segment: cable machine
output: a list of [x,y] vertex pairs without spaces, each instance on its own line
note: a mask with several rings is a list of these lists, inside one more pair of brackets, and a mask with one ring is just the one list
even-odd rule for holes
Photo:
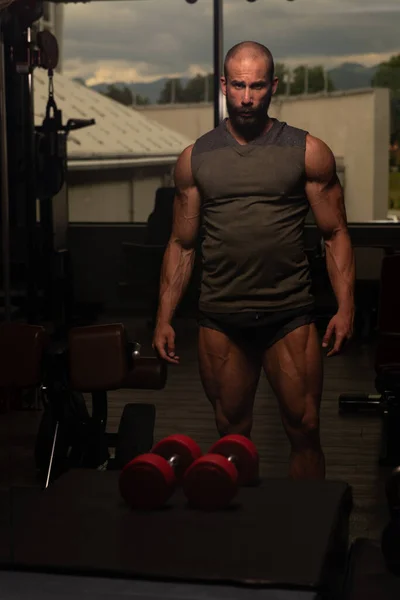
[[[48,31],[35,32],[31,25],[42,16],[42,3],[31,0],[15,0],[1,12],[0,57],[0,116],[3,133],[1,142],[2,228],[2,271],[4,303],[4,320],[10,321],[14,313],[25,318],[31,324],[50,322],[56,335],[66,329],[71,318],[73,302],[72,276],[68,248],[68,196],[66,183],[67,161],[67,139],[70,131],[95,124],[94,120],[70,119],[63,125],[62,112],[56,104],[54,90],[54,70],[57,66],[59,57],[57,39]],[[46,111],[42,124],[35,126],[34,113],[34,71],[37,67],[47,71],[49,84]]]
[[[42,309],[45,318],[61,323],[65,322],[71,309],[71,276],[67,243],[68,206],[66,187],[64,183],[67,163],[66,142],[69,131],[94,124],[94,120],[70,120],[66,125],[62,125],[62,116],[54,101],[52,73],[58,62],[57,40],[47,31],[32,40],[32,24],[43,16],[43,2],[39,0],[0,0],[0,122],[3,134],[1,138],[1,214],[2,249],[2,282],[4,302],[4,320],[10,320],[13,312],[11,263],[23,246],[25,250],[24,257],[18,255],[16,262],[24,263],[26,287],[24,311],[29,322],[36,322]],[[224,118],[225,103],[220,87],[220,79],[223,72],[223,0],[213,0],[214,127]],[[35,68],[45,68],[49,75],[49,96],[48,111],[42,125],[35,128],[34,122],[33,73]],[[80,0],[53,0],[54,4],[74,4]],[[195,4],[200,0],[185,0],[189,4]],[[11,244],[10,228],[14,230]]]

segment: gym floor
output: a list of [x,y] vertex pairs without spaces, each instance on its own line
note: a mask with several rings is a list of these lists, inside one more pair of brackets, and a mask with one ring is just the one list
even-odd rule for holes
[[[338,413],[338,397],[341,392],[374,393],[373,345],[353,342],[343,355],[325,360],[325,380],[321,419],[322,441],[326,456],[328,479],[347,481],[353,488],[354,507],[351,523],[351,538],[366,537],[378,540],[387,519],[384,485],[385,478],[391,470],[378,466],[381,424],[379,417],[340,417]],[[155,441],[174,432],[185,433],[195,438],[205,452],[217,438],[212,411],[204,395],[197,371],[196,324],[194,320],[180,319],[176,321],[177,349],[181,359],[181,366],[169,368],[166,389],[158,391],[124,390],[109,394],[109,431],[116,431],[124,404],[128,402],[154,402],[157,410]],[[16,485],[28,485],[35,481],[33,447],[41,413],[37,410],[23,410],[0,415],[0,488]],[[282,428],[275,398],[265,378],[261,378],[256,400],[253,439],[260,452],[261,476],[266,477],[286,477],[289,445]],[[131,340],[141,341],[143,354],[151,355],[151,333],[144,320],[107,317],[104,322],[124,322]]]

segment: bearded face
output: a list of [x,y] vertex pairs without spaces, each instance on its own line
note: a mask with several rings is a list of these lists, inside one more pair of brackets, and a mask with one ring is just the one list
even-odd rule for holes
[[272,76],[268,63],[261,57],[254,57],[240,56],[230,60],[228,72],[222,80],[222,90],[226,97],[227,110],[231,124],[237,132],[247,138],[262,132],[269,120],[268,113],[272,98],[277,88],[278,80]]

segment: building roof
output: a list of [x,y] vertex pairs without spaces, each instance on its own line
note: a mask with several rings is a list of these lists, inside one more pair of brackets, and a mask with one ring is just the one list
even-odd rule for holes
[[[68,137],[68,153],[69,163],[77,164],[87,162],[112,161],[115,166],[131,163],[148,164],[174,162],[183,149],[194,141],[152,120],[133,108],[127,107],[59,73],[54,73],[54,97],[58,108],[62,110],[63,125],[70,119],[95,119],[96,124],[70,133]],[[47,71],[37,68],[34,72],[34,101],[35,125],[41,125],[45,114],[48,95],[48,80]]]

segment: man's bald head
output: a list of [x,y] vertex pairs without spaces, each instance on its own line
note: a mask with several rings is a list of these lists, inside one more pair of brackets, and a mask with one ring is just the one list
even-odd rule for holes
[[221,88],[226,100],[226,106],[229,117],[229,125],[244,139],[254,139],[269,126],[269,117],[268,112],[272,97],[276,92],[278,80],[275,76],[274,60],[269,49],[260,43],[251,41],[244,41],[231,48],[225,57],[224,68],[224,74],[221,78]]
[[226,55],[224,63],[224,75],[226,79],[229,74],[229,64],[231,60],[243,58],[250,59],[252,60],[261,58],[265,60],[268,74],[271,82],[273,80],[275,68],[274,65],[274,60],[271,52],[267,47],[257,42],[251,41],[245,41],[237,44],[230,49]]

